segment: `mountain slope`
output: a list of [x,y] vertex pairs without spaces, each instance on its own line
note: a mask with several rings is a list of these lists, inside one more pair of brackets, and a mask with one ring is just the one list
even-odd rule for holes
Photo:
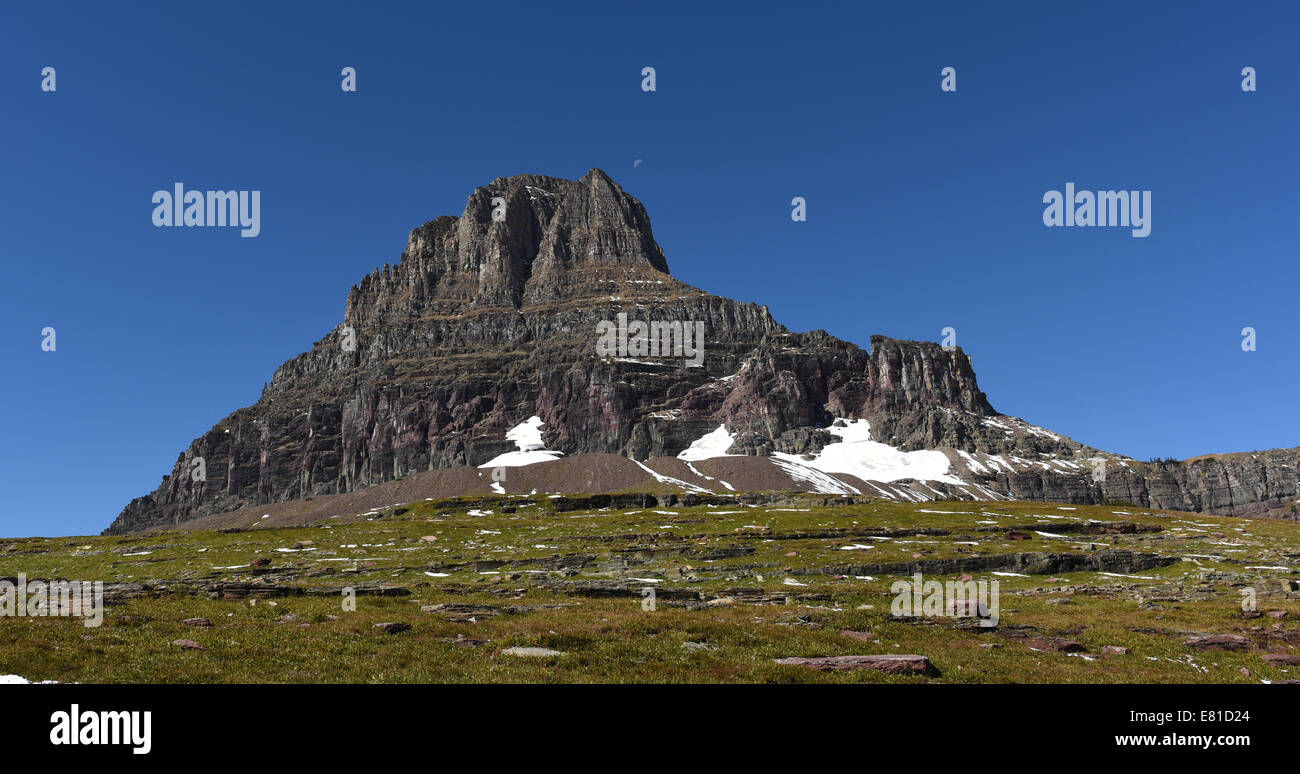
[[[836,490],[818,471],[867,496],[892,496],[828,459],[870,452],[877,461],[899,454],[929,449],[944,456],[916,469],[933,481],[911,488],[918,496],[1012,497],[1077,502],[1123,500],[1159,507],[1232,513],[1282,514],[1296,502],[1298,449],[1156,466],[1121,459],[996,412],[980,389],[968,357],[958,348],[872,336],[870,352],[820,331],[792,333],[772,319],[766,308],[714,296],[672,278],[643,206],[598,169],[575,181],[532,175],[501,178],[471,193],[461,217],[442,216],[413,230],[398,263],[372,272],[349,291],[343,322],[310,349],[279,367],[256,404],[231,413],[183,451],[156,491],[132,501],[106,531],[118,534],[268,504],[353,492],[425,472],[486,463],[519,449],[507,434],[537,416],[544,448],[567,456],[612,454],[639,460],[674,457],[720,427],[731,443],[716,454],[749,455],[751,480],[822,491]],[[703,323],[705,347],[701,367],[691,367],[688,357],[598,356],[598,323],[620,321]],[[1106,481],[1093,481],[1096,460],[1108,460]],[[867,433],[846,447],[843,427]],[[207,471],[202,481],[191,473],[199,458]]]

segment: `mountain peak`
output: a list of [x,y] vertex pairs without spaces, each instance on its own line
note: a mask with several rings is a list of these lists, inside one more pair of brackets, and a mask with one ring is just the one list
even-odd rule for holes
[[471,193],[460,217],[441,216],[412,230],[399,263],[388,273],[374,271],[355,287],[348,300],[347,320],[356,320],[374,309],[385,310],[395,303],[409,312],[424,309],[440,314],[458,314],[470,308],[513,307],[550,302],[588,295],[603,284],[605,295],[626,280],[644,272],[670,273],[662,250],[655,240],[643,205],[595,167],[577,181],[532,174],[498,178]]
[[[515,449],[510,428],[543,427],[545,449],[565,456],[566,468],[596,467],[554,486],[592,490],[635,485],[632,479],[597,481],[609,454],[638,461],[700,450],[769,459],[815,491],[886,492],[885,496],[1004,496],[1102,502],[1107,496],[1187,509],[1272,508],[1297,496],[1296,453],[1274,454],[1264,470],[1246,470],[1254,459],[1172,479],[1166,471],[1134,468],[1100,485],[1088,482],[1097,451],[1044,429],[996,413],[977,383],[968,357],[956,347],[872,336],[870,352],[823,332],[792,333],[772,319],[765,306],[716,297],[672,278],[643,206],[598,168],[575,181],[539,175],[506,176],[474,190],[458,218],[446,214],[411,230],[400,260],[370,273],[349,292],[344,321],[308,351],[280,365],[255,405],[236,410],[187,447],[154,493],[132,500],[109,528],[110,533],[170,525],[250,507],[353,492],[418,474],[481,465]],[[835,446],[821,466],[864,449],[893,468],[955,487],[941,491],[921,483],[910,495],[847,479],[821,490],[817,470],[804,470],[828,445]],[[680,351],[627,347],[632,325],[702,332],[701,359],[688,361]],[[601,325],[618,319],[620,346],[614,353],[596,346]],[[469,490],[487,486],[474,470],[451,476]],[[1267,482],[1268,491],[1213,483],[1244,478]],[[780,488],[782,479],[750,478],[752,487]],[[190,474],[197,459],[207,474],[199,479]],[[696,474],[673,468],[673,482]]]

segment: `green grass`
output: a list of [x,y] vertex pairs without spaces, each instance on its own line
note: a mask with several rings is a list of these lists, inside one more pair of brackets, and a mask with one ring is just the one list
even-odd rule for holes
[[[1241,619],[1241,589],[1269,578],[1295,578],[1296,572],[1247,568],[1300,565],[1300,524],[1102,506],[958,502],[781,508],[734,506],[556,513],[544,500],[510,515],[425,502],[408,504],[401,516],[347,517],[311,527],[234,532],[174,531],[131,536],[0,539],[0,575],[151,584],[159,593],[107,607],[102,627],[88,628],[70,618],[0,618],[0,674],[70,682],[1252,682],[1300,678],[1300,669],[1268,666],[1262,652],[1300,654],[1300,600],[1259,596],[1259,610],[1288,610],[1288,618]],[[892,576],[859,579],[818,573],[831,565],[900,562],[1033,551],[1086,553],[1089,541],[1183,560],[1123,579],[1092,572],[1016,577],[974,573],[975,579],[1000,581],[1001,621],[997,630],[979,630],[950,619],[901,619],[890,616]],[[827,673],[773,663],[777,657],[922,653],[941,671],[941,677],[892,676],[870,671]],[[208,585],[257,579],[308,590],[342,586],[395,585],[411,589],[408,597],[357,596],[355,612],[336,594],[251,600],[208,599]],[[439,603],[521,606],[563,605],[456,622],[420,608]],[[1251,652],[1196,652],[1183,643],[1193,633],[1239,633],[1260,643]],[[1086,657],[1032,650],[1006,633],[1027,627],[1037,636],[1065,636],[1086,646]],[[668,596],[686,590],[710,601],[737,587],[754,588],[787,604],[689,604]],[[1084,520],[1158,525],[1160,532],[1072,537],[1061,529]],[[564,584],[623,581],[634,589],[624,597],[578,596]],[[553,658],[525,659],[500,653],[511,646],[541,646],[565,652]],[[660,580],[657,610],[645,611],[636,589],[653,584],[631,578]],[[413,628],[391,636],[373,626],[391,620]],[[877,639],[866,642],[839,634],[844,629],[875,632]],[[1030,530],[1031,540],[1008,540],[1002,533],[1013,527]],[[192,638],[208,650],[184,650],[171,642]],[[1130,655],[1102,655],[1105,644],[1129,647]],[[211,619],[210,630],[182,623],[192,616]],[[476,648],[456,643],[457,636],[487,641]],[[890,541],[864,537],[872,531],[893,531]],[[684,642],[706,642],[714,650],[687,650]],[[254,558],[271,558],[269,567],[248,568]],[[310,550],[280,551],[308,540]],[[477,562],[510,562],[494,571]]]

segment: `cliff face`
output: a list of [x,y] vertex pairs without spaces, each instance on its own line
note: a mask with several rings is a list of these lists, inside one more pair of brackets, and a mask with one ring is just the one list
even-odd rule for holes
[[978,479],[987,485],[1016,499],[1100,504],[1109,503],[1128,503],[1148,507],[1230,515],[1298,519],[1300,447],[1262,452],[1216,455],[1179,462],[1150,463],[1128,462],[1122,465],[1108,461],[1104,480],[1095,480],[1091,473],[1084,476],[1064,476],[1038,471],[1026,471]]
[[[722,423],[734,434],[732,453],[815,452],[832,439],[824,429],[833,417],[869,419],[874,438],[905,450],[943,448],[973,452],[1079,457],[1095,451],[1045,431],[1003,431],[964,353],[934,344],[872,337],[870,353],[820,331],[794,334],[775,322],[764,307],[713,296],[673,279],[642,205],[595,169],[577,181],[530,175],[498,179],[471,194],[461,217],[439,217],[413,230],[398,263],[372,272],[348,293],[343,322],[310,349],[279,367],[256,404],[229,415],[183,451],[156,491],[132,501],[107,530],[121,533],[261,504],[356,490],[424,471],[483,463],[515,447],[504,432],[531,416],[543,418],[547,447],[567,453],[606,452],[637,458],[674,455]],[[1153,471],[1124,484],[1131,497],[1202,505],[1217,512],[1294,499],[1297,479],[1277,468],[1293,451],[1274,462],[1192,463],[1183,471]],[[596,325],[625,313],[628,320],[704,322],[704,367],[690,368],[681,357],[597,357]],[[1038,483],[989,476],[987,485],[1015,496],[1068,497],[1070,486],[1048,476]],[[194,459],[203,458],[207,479],[195,482],[189,471]]]

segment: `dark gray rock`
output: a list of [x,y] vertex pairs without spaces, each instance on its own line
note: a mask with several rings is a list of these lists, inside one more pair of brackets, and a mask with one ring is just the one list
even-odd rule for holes
[[[672,456],[724,422],[734,435],[733,454],[816,453],[832,438],[826,429],[834,417],[868,419],[875,439],[906,450],[933,448],[971,452],[1072,460],[1082,468],[1098,451],[999,415],[980,390],[969,358],[958,348],[872,336],[869,352],[821,331],[792,333],[772,319],[766,307],[711,295],[674,279],[641,204],[595,168],[575,182],[532,174],[499,179],[472,192],[460,217],[441,216],[411,231],[397,264],[373,271],[348,292],[342,323],[306,351],[278,368],[254,405],[236,410],[188,446],[154,492],[131,501],[105,532],[120,534],[259,505],[354,491],[428,470],[477,465],[514,448],[505,431],[534,415],[542,417],[547,447],[568,454],[599,452],[635,457]],[[1300,448],[1251,454],[1204,457],[1183,463],[1110,465],[1104,484],[1081,474],[1017,468],[1017,472],[972,472],[967,478],[1013,498],[1080,503],[1128,502],[1149,507],[1296,518]],[[703,368],[689,368],[681,358],[598,358],[595,324],[621,314],[637,320],[703,321],[706,341]],[[944,496],[970,498],[974,489],[933,484]],[[195,482],[188,473],[194,459],[204,458],[207,480]],[[506,200],[505,220],[494,222],[492,199]],[[629,494],[612,507],[638,501]]]

